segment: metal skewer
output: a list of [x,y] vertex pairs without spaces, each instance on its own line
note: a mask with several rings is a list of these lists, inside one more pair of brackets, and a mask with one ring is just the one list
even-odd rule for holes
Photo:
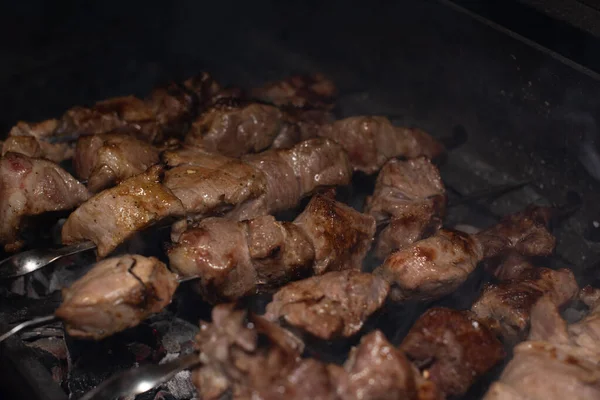
[[201,363],[200,356],[196,353],[192,353],[160,365],[151,364],[128,370],[120,374],[113,376],[83,396],[80,400],[102,400],[118,398],[122,396],[137,395],[145,392],[169,380],[179,372],[193,367]]

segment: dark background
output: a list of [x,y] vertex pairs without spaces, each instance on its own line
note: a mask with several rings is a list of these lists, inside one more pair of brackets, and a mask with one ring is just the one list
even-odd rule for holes
[[563,203],[570,190],[583,196],[583,205],[576,215],[558,225],[558,259],[575,270],[581,283],[599,283],[598,261],[600,214],[600,162],[596,116],[600,110],[600,46],[593,30],[595,14],[590,12],[581,26],[576,26],[578,19],[515,1],[373,1],[354,4],[344,1],[307,1],[296,4],[263,0],[248,2],[213,2],[187,1],[172,2],[110,1],[97,2],[32,0],[0,5],[0,132],[7,132],[17,120],[37,120],[58,116],[72,105],[85,105],[106,97],[128,94],[144,95],[155,85],[170,79],[181,79],[207,68],[223,83],[255,85],[296,72],[324,72],[340,86],[343,114],[391,114],[397,123],[419,126],[440,138],[462,129],[470,136],[466,144],[450,153],[442,172],[445,182],[463,195],[486,186],[529,180],[529,187],[491,203],[480,205],[491,218],[519,210],[530,202]]

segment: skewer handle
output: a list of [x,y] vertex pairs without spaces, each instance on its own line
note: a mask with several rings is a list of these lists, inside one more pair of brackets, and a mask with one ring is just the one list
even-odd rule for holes
[[42,268],[63,257],[96,248],[96,246],[92,241],[86,241],[54,249],[35,249],[19,253],[9,257],[0,262],[0,279],[6,279],[13,278],[31,273]]
[[159,365],[151,364],[128,370],[113,376],[80,398],[80,400],[101,400],[118,398],[122,396],[129,396],[143,393],[169,380],[179,372],[192,367],[200,363],[200,357],[196,352]]
[[1,343],[10,337],[27,328],[29,328],[47,324],[59,320],[53,315],[49,315],[40,317],[29,320],[17,325],[5,333],[0,336],[0,343]]

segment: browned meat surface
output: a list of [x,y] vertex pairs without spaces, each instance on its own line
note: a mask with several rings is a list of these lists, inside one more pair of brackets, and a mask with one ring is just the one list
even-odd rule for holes
[[316,276],[288,284],[275,293],[272,301],[267,307],[266,317],[273,321],[281,319],[295,328],[327,340],[339,337],[349,337],[357,333],[369,317],[382,306],[388,294],[389,286],[385,281],[374,275],[353,270],[330,272],[320,276]]
[[582,290],[584,300],[592,300],[592,307],[589,314],[576,324],[568,326],[561,317],[554,302],[549,298],[545,297],[539,300],[533,308],[531,319],[531,331],[529,339],[515,348],[514,356],[503,372],[499,380],[492,385],[485,397],[486,400],[515,399],[537,400],[592,399],[600,398],[600,353],[597,341],[593,336],[582,337],[591,332],[585,328],[598,323],[596,304],[589,296],[600,297],[600,291],[588,287]]
[[180,160],[185,162],[165,172],[164,185],[172,191],[182,202],[187,213],[203,215],[213,214],[227,211],[238,205],[251,199],[257,198],[266,191],[266,178],[260,171],[248,164],[236,159],[226,159],[221,156],[198,153],[194,159]]
[[365,212],[373,216],[376,220],[378,226],[384,227],[377,239],[375,252],[379,258],[384,259],[393,251],[404,247],[431,234],[441,228],[443,218],[445,214],[446,194],[438,169],[425,157],[420,157],[415,159],[404,161],[393,159],[385,163],[378,176],[373,195],[367,198]]
[[423,370],[424,375],[429,377],[446,396],[462,396],[476,380],[488,371],[504,357],[503,347],[501,343],[489,329],[476,318],[474,314],[468,311],[461,311],[438,307],[427,310],[417,321],[408,333],[400,347],[413,362]]
[[252,90],[251,95],[256,98],[273,104],[277,106],[287,106],[301,108],[305,108],[330,109],[334,106],[337,90],[333,82],[329,80],[321,74],[312,74],[310,75],[293,75],[282,80],[268,83],[261,87]]
[[232,158],[214,153],[210,153],[201,148],[183,145],[184,146],[177,146],[173,149],[169,148],[164,151],[161,156],[162,161],[169,167],[175,167],[187,165],[190,166],[199,166],[214,169],[218,169],[224,165],[232,161]]
[[335,119],[333,114],[325,110],[319,109],[311,109],[285,108],[284,118],[286,122],[277,136],[274,140],[272,146],[274,148],[290,148],[302,141],[317,137],[323,125],[334,123]]
[[72,157],[74,152],[72,145],[68,143],[53,142],[53,136],[58,125],[58,120],[51,119],[37,123],[18,122],[11,130],[8,137],[2,147],[2,154],[9,152],[21,153],[30,157],[41,157],[58,163]]
[[169,250],[169,258],[171,267],[182,276],[200,276],[199,287],[205,298],[213,302],[236,299],[256,292],[259,288],[267,289],[306,275],[310,270],[314,257],[314,252],[310,243],[301,230],[292,224],[279,222],[269,215],[248,221],[238,222],[223,218],[209,218],[202,221],[194,228],[186,230],[180,237],[178,243]]
[[364,259],[371,245],[375,231],[375,220],[370,216],[359,212],[344,204],[324,196],[316,195],[311,200],[304,211],[296,219],[294,223],[303,230],[310,239],[314,247],[315,257],[313,268],[315,274],[322,274],[329,271],[352,269],[360,270]]
[[496,256],[506,251],[506,250],[511,249],[525,256],[546,256],[551,255],[555,247],[556,239],[548,230],[548,224],[551,217],[552,209],[548,207],[529,206],[522,212],[507,216],[498,224],[477,234],[478,240],[482,242],[485,250],[485,257],[488,258]]
[[418,371],[407,360],[401,352],[393,347],[380,332],[373,332],[362,339],[360,344],[354,349],[343,367],[331,364],[327,365],[315,359],[299,359],[303,346],[286,330],[260,317],[236,309],[231,305],[220,305],[213,308],[212,323],[201,322],[201,329],[196,339],[202,365],[192,372],[192,379],[202,399],[220,399],[226,396],[233,399],[277,399],[310,400],[314,399],[331,400],[377,400],[396,399],[419,400],[438,400],[442,398],[434,384],[421,378]]
[[133,96],[122,96],[100,101],[90,108],[82,107],[73,107],[63,115],[55,134],[60,135],[68,135],[74,138],[84,135],[107,133],[120,128],[128,128],[136,131],[137,136],[149,142],[161,139],[161,133],[152,108],[142,100]]
[[38,215],[46,212],[72,209],[86,200],[90,195],[87,189],[69,174],[53,162],[39,159],[33,159],[17,153],[7,153],[0,160],[0,242],[4,247],[4,251],[11,252],[19,250],[25,244],[18,235],[26,216]]
[[502,281],[526,279],[529,274],[536,269],[529,258],[522,255],[515,251],[510,250],[505,254],[486,261],[486,268],[497,280]]
[[399,127],[394,127],[386,117],[371,117],[359,116],[343,119],[322,127],[318,135],[337,141],[348,153],[348,157],[354,169],[370,174],[378,171],[388,159],[397,157],[414,158],[422,156],[432,159],[444,152],[443,146],[428,134],[418,129]]
[[77,142],[74,160],[74,166],[77,174],[81,179],[88,180],[88,188],[93,192],[97,192],[143,172],[151,166],[159,162],[159,154],[157,149],[150,144],[137,138],[133,135],[124,133],[118,133],[91,135],[80,137]]
[[441,398],[435,386],[421,378],[419,372],[406,358],[402,352],[389,343],[383,334],[377,330],[361,338],[360,344],[352,350],[347,361],[345,362],[343,371],[330,367],[340,399],[345,400],[351,400],[370,399],[374,400],[417,399],[434,399]]
[[181,216],[185,213],[181,201],[168,189],[160,184],[161,166],[153,166],[143,173],[127,179],[117,186],[98,193],[78,208],[69,216],[62,229],[62,240],[65,245],[87,240],[93,241],[97,246],[97,253],[99,257],[104,257],[135,233],[153,224],[170,216]]
[[369,217],[333,200],[317,195],[309,203],[306,210],[293,223],[279,222],[271,216],[264,216],[240,222],[227,218],[209,218],[196,223],[189,229],[182,229],[175,244],[169,249],[170,266],[182,276],[201,276],[199,287],[204,297],[211,301],[233,300],[254,293],[280,287],[284,283],[304,277],[310,274],[322,274],[330,270],[349,269],[359,269],[372,240],[375,222]]
[[499,283],[486,285],[483,292],[477,301],[473,304],[472,309],[481,320],[488,321],[494,321],[505,341],[512,342],[523,339],[528,332],[531,310],[535,303],[543,296],[547,296],[556,306],[561,306],[573,299],[577,293],[578,289],[573,273],[568,269],[554,270],[546,268],[536,268],[521,276],[519,280],[512,280]]
[[[192,380],[203,400],[220,399],[227,393],[234,399],[254,399],[289,398],[286,381],[295,376],[300,377],[304,375],[294,371],[298,368],[299,358],[302,348],[281,328],[259,317],[250,315],[245,311],[237,310],[231,305],[217,305],[212,312],[212,323],[201,322],[200,333],[196,336],[197,347],[201,354],[202,366],[193,371]],[[280,389],[281,393],[273,392]],[[302,385],[306,382],[298,382]]]
[[263,172],[267,180],[267,190],[263,195],[255,200],[243,203],[228,215],[232,218],[243,220],[288,209],[298,205],[301,198],[313,194],[316,190],[332,186],[346,185],[350,182],[352,173],[347,156],[343,149],[334,142],[324,139],[311,139],[298,144],[288,150],[276,150],[264,152],[244,159]]
[[227,99],[214,105],[199,116],[193,123],[190,130],[187,134],[185,140],[187,144],[201,147],[209,151],[233,157],[239,157],[245,154],[259,152],[271,146],[275,138],[280,132],[284,124],[282,112],[278,108],[264,104],[254,103],[241,104],[236,100]]
[[67,332],[74,337],[98,340],[131,327],[135,326],[152,314],[161,311],[169,304],[178,284],[174,275],[167,269],[165,265],[153,257],[148,258],[137,255],[125,255],[119,257],[107,259],[100,262],[69,288],[63,290],[63,302],[54,314],[64,322]]
[[466,279],[475,268],[482,257],[483,251],[480,244],[470,236],[461,232],[442,229],[433,236],[416,242],[397,252],[391,254],[382,265],[376,268],[374,272],[389,282],[391,286],[390,296],[395,301],[402,301],[410,299],[421,300],[431,300],[439,298],[455,291]]

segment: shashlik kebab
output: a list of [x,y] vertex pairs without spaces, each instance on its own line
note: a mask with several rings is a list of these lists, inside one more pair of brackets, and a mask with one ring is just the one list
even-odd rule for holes
[[[435,300],[454,292],[468,277],[486,254],[493,254],[486,247],[490,236],[504,243],[506,252],[516,249],[523,250],[529,256],[548,255],[548,251],[553,249],[554,239],[552,235],[532,235],[532,233],[547,229],[545,223],[533,220],[531,215],[537,215],[545,208],[530,207],[523,212],[508,216],[498,224],[476,235],[472,235],[442,229],[429,238],[418,241],[392,254],[372,273],[332,272],[319,276],[314,276],[285,285],[275,293],[271,302],[267,306],[267,318],[271,320],[281,320],[294,329],[326,340],[351,336],[358,332],[369,317],[383,305],[387,299],[394,302]],[[493,255],[499,255],[500,248],[494,247]],[[536,246],[531,241],[544,241]],[[353,282],[363,282],[354,286]],[[360,307],[350,307],[358,303]],[[518,242],[517,237],[524,238]],[[550,240],[553,246],[547,245]]]
[[359,345],[353,349],[348,359],[343,366],[328,364],[313,358],[301,358],[303,347],[278,325],[243,310],[238,310],[231,304],[222,304],[212,309],[212,323],[201,322],[200,331],[196,338],[201,365],[192,371],[192,380],[201,398],[208,400],[220,399],[226,396],[235,399],[311,399],[356,400],[363,399],[380,400],[387,399],[434,400],[442,398],[434,384],[422,378],[418,371],[401,352],[388,342],[383,334],[377,331],[363,337]]
[[531,312],[531,328],[528,340],[516,346],[513,357],[503,371],[498,381],[493,383],[484,398],[486,400],[557,400],[566,398],[576,400],[600,398],[600,290],[587,286],[580,291],[579,297],[589,308],[588,314],[579,321],[568,326],[562,318],[555,303],[547,297],[543,297],[536,303]]
[[[470,310],[455,310],[439,307],[429,309],[420,317],[407,334],[399,347],[419,368],[426,378],[433,381],[443,394],[450,396],[460,396],[465,394],[472,384],[504,358],[503,345],[510,348],[527,335],[535,303],[544,297],[556,307],[562,307],[572,301],[578,293],[578,287],[572,271],[566,269],[554,270],[529,264],[527,272],[515,273],[511,279],[487,286],[473,304]],[[509,256],[505,270],[509,269],[516,265],[514,256]],[[519,261],[518,269],[522,266],[523,261]]]
[[68,333],[74,337],[100,339],[138,324],[152,314],[164,309],[170,302],[179,280],[198,279],[200,289],[206,300],[220,302],[274,289],[288,282],[306,276],[334,270],[350,269],[359,270],[373,239],[375,224],[373,218],[325,196],[316,195],[293,223],[276,221],[272,216],[264,216],[251,220],[239,222],[224,218],[208,218],[182,235],[179,247],[171,252],[170,257],[174,274],[155,258],[132,255],[111,258],[101,261],[70,287],[63,291],[63,302],[54,315],[64,322]]

